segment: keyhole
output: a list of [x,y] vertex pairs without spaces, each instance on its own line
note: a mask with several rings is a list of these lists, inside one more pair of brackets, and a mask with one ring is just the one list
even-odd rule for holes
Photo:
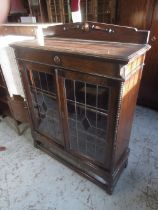
[[156,37],[154,35],[151,39],[152,42],[156,41]]

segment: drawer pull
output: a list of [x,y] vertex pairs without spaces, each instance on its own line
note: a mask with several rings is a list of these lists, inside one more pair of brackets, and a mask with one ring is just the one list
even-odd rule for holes
[[60,60],[59,56],[55,56],[54,59],[55,64],[59,65],[60,63],[61,65],[61,58]]

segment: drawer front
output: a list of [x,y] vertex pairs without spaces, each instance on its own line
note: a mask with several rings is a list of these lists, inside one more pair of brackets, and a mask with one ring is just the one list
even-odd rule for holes
[[35,27],[31,26],[28,27],[24,26],[26,27],[22,26],[2,26],[4,27],[0,27],[0,31],[1,31],[3,35],[11,35],[9,34],[16,35],[23,35],[30,36],[34,36],[36,35],[36,31]]
[[45,64],[62,68],[70,69],[76,71],[78,71],[86,73],[90,73],[98,75],[103,75],[112,78],[120,78],[119,71],[119,65],[114,63],[106,62],[105,60],[92,57],[83,56],[79,55],[66,54],[57,52],[53,52],[37,50],[32,50],[28,49],[24,48],[26,49],[21,49],[16,51],[16,54],[17,58],[27,60],[33,62],[41,63]]

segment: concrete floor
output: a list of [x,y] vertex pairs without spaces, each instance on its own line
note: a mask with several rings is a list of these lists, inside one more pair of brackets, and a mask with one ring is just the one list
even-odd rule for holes
[[131,151],[129,159],[129,163],[127,168],[122,175],[118,183],[112,196],[107,195],[104,191],[86,179],[82,177],[62,164],[50,157],[43,152],[33,147],[31,135],[29,129],[25,132],[23,136],[18,136],[7,119],[3,119],[0,125],[0,145],[8,147],[6,151],[0,153],[0,210],[84,210],[158,210],[158,112],[150,110],[145,108],[137,107],[132,131],[130,147]]

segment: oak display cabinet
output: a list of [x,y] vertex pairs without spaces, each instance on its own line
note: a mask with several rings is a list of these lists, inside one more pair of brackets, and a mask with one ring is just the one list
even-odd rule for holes
[[146,52],[151,47],[147,44],[149,33],[148,31],[139,31],[134,28],[122,27],[114,25],[89,22],[83,23],[67,24],[47,28],[50,36],[45,37],[44,45],[40,46],[36,40],[17,43],[11,45],[15,50],[17,60],[20,64],[22,77],[32,122],[32,131],[35,146],[41,149],[64,163],[100,186],[111,194],[116,183],[122,171],[127,165],[129,150],[128,148],[133,116]]

